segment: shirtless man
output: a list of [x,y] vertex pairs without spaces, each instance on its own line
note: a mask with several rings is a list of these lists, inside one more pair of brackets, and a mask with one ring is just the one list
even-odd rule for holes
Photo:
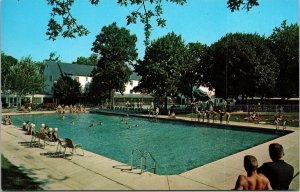
[[259,174],[256,172],[258,165],[257,159],[254,156],[248,155],[247,154],[244,158],[244,167],[247,173],[247,176],[241,175],[238,178],[235,186],[235,190],[272,190],[272,188],[269,181],[267,177],[266,178],[263,174]]

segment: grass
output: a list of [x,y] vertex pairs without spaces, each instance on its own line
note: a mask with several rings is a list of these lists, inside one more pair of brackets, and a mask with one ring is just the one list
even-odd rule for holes
[[2,190],[5,191],[31,191],[44,190],[38,185],[41,185],[37,182],[36,182],[31,178],[21,171],[19,168],[12,164],[1,154],[1,176]]
[[[299,127],[299,113],[284,113],[288,120],[287,122],[287,126],[295,127]],[[274,115],[277,114],[273,112],[269,112],[267,113],[259,113],[259,114],[261,118],[260,122],[266,122],[266,124],[273,124]],[[247,115],[246,113],[240,114],[242,113],[232,113],[230,119],[230,121],[237,122],[249,122],[243,118],[248,116]],[[188,114],[176,115],[178,116],[191,118],[192,113]],[[219,121],[219,115],[216,115],[216,120]],[[193,117],[196,118],[196,114],[194,112]],[[225,117],[223,117],[223,121],[225,121]],[[207,121],[205,117],[205,122]],[[252,122],[254,121],[249,121]],[[211,117],[210,119],[212,119]],[[202,122],[202,119],[201,120]]]

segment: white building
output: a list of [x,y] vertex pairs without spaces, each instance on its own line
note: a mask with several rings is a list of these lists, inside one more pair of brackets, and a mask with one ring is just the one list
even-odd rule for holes
[[59,79],[63,76],[61,75],[67,75],[76,80],[80,83],[81,87],[83,93],[87,92],[87,91],[92,80],[91,73],[94,67],[94,66],[75,64],[63,63],[59,63],[52,61],[51,61],[46,64],[45,68],[44,73],[46,80],[45,85],[46,83],[46,86],[45,93],[49,95],[53,95],[53,89],[54,85],[57,81]]
[[[69,75],[73,79],[77,80],[80,83],[83,93],[87,92],[89,88],[90,84],[92,80],[91,73],[95,66],[75,64],[63,63],[58,63],[53,61],[49,61],[45,67],[44,74],[46,78],[46,83],[45,81],[46,86],[45,93],[48,95],[53,95],[53,88],[56,81],[62,77],[62,75]],[[153,98],[152,96],[133,92],[133,88],[138,85],[140,79],[135,72],[130,76],[130,80],[125,86],[125,90],[123,95],[117,91],[114,95],[115,101],[133,101],[144,100],[148,99],[149,100]]]

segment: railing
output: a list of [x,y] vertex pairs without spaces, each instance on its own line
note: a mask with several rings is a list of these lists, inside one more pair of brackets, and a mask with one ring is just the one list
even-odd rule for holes
[[[229,108],[231,112],[241,111],[244,112],[254,112],[252,111],[261,112],[299,112],[299,105],[264,105],[244,104],[240,104],[238,105],[231,105]],[[112,110],[120,112],[129,113],[142,113],[151,115],[150,112],[153,112],[148,108],[138,108],[122,107],[117,106],[113,107],[109,107],[105,109],[110,110]],[[190,113],[194,110],[190,107],[184,107],[180,108],[176,108],[170,110],[178,114],[183,114]],[[160,110],[160,114],[167,114],[170,109],[164,110],[162,107]],[[219,108],[214,106],[214,110]]]
[[[146,171],[151,170],[153,170],[153,173],[156,174],[156,161],[150,152],[145,151],[138,149],[134,149],[133,151],[132,149],[131,158],[131,170],[135,169],[140,168],[141,172],[139,173],[141,174]],[[135,152],[137,152],[139,153],[140,161],[140,167],[135,166],[133,165],[134,163]],[[153,162],[153,167],[152,167],[148,169],[147,168],[147,157],[150,157]]]
[[237,111],[250,112],[254,111],[259,112],[299,112],[299,105],[234,105],[236,106],[231,106],[231,111]]

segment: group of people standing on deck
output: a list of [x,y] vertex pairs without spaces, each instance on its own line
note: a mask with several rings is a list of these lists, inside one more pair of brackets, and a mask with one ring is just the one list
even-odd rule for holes
[[203,108],[199,110],[198,105],[197,107],[198,102],[192,102],[192,105],[193,109],[197,115],[198,122],[202,120],[204,122],[206,118],[209,124],[211,117],[214,124],[216,120],[217,115],[218,116],[221,124],[223,122],[223,118],[224,116],[227,124],[228,124],[230,120],[231,115],[230,104],[229,105],[225,99],[222,107],[219,107],[219,109],[215,111],[213,109],[213,105],[212,101],[209,101],[207,106],[206,109]]
[[255,156],[249,155],[244,156],[244,167],[247,173],[247,176],[243,175],[239,175],[235,185],[235,190],[288,190],[291,183],[294,177],[294,168],[289,164],[285,162],[282,158],[284,155],[284,151],[283,146],[278,143],[273,143],[269,145],[269,155],[272,161],[273,162],[268,162],[263,164],[262,166],[258,167],[258,162]]
[[71,105],[70,106],[66,105],[58,105],[56,109],[56,112],[60,114],[63,114],[68,112],[71,113],[86,112],[86,110],[85,106],[84,106],[80,104],[81,105],[73,105],[75,106]]

